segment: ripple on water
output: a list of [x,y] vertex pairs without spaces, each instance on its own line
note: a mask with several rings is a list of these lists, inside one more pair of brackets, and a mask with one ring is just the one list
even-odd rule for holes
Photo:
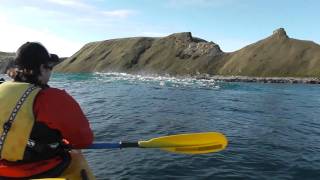
[[194,156],[178,155],[157,150],[147,149],[95,150],[86,150],[86,156],[98,179],[314,179],[319,176],[320,158],[320,123],[318,116],[318,112],[320,105],[320,87],[315,85],[290,85],[246,83],[226,83],[188,78],[175,78],[171,77],[131,75],[122,73],[98,73],[94,74],[77,74],[73,75],[59,74],[54,75],[51,85],[61,88],[64,88],[74,96],[80,103],[89,119],[97,141],[116,142],[122,140],[144,140],[170,134],[210,131],[218,131],[223,133],[229,138],[229,144],[226,150],[213,154]]

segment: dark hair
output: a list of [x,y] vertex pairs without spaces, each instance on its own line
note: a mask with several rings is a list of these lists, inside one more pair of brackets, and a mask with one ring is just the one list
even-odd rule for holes
[[40,85],[38,78],[39,75],[41,75],[40,68],[42,64],[46,67],[51,68],[56,64],[59,62],[59,57],[57,55],[53,54],[49,54],[49,53],[45,47],[40,43],[36,42],[26,42],[17,50],[15,59],[14,60],[15,68],[12,68],[8,70],[7,74],[15,80],[15,81],[32,83],[33,84]]

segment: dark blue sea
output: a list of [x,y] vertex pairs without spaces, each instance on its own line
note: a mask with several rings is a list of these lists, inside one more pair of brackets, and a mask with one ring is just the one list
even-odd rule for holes
[[94,133],[96,141],[105,142],[132,141],[143,140],[166,135],[212,131],[221,132],[227,136],[229,144],[225,151],[202,155],[187,155],[175,154],[155,149],[123,149],[83,150],[95,174],[98,179],[123,179],[142,180],[174,179],[189,180],[200,179],[216,180],[243,179],[247,180],[254,179],[295,179],[299,180],[312,179],[320,179],[320,85],[296,84],[231,83],[210,81],[190,78],[181,78],[133,75],[118,73],[96,73],[94,74],[54,74],[50,82],[50,86],[66,89],[81,105],[89,120]]

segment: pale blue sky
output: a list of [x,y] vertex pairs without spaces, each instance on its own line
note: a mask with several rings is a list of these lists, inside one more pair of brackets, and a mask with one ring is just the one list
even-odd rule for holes
[[41,41],[52,52],[62,56],[70,56],[82,47],[85,43],[102,40],[117,38],[143,36],[161,37],[178,32],[191,32],[195,36],[219,44],[222,50],[228,52],[237,50],[249,44],[262,39],[272,34],[272,31],[280,27],[284,27],[289,36],[297,39],[310,40],[320,44],[320,27],[318,18],[320,18],[320,1],[316,0],[160,0],[61,0],[0,0],[0,51],[13,52],[23,43],[27,41]]

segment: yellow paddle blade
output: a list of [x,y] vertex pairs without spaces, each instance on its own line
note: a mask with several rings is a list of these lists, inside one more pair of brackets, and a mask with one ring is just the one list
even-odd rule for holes
[[201,133],[181,134],[176,135],[165,136],[148,140],[149,141],[139,141],[139,147],[146,148],[158,148],[172,152],[187,154],[201,154],[221,151],[221,150],[225,149],[228,143],[227,138],[223,134],[216,132],[205,132]]
[[67,180],[64,178],[42,178],[40,179],[31,179],[34,180]]
[[209,145],[195,146],[191,146],[171,148],[161,148],[161,149],[172,152],[184,154],[203,154],[217,152],[222,150],[226,148],[222,146],[224,145],[218,144],[219,145],[211,144],[207,144]]

